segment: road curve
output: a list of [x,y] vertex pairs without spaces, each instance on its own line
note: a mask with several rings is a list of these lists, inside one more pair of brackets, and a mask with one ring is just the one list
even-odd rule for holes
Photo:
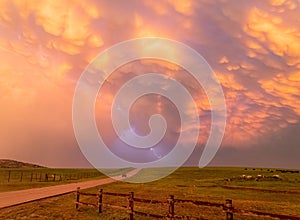
[[[51,186],[49,187],[37,188],[22,190],[6,192],[0,193],[0,209],[7,207],[21,204],[42,199],[61,195],[70,193],[75,191],[79,187],[83,189],[89,188],[114,182],[125,178],[121,176],[115,176],[117,177],[97,180],[92,180],[84,182],[73,183],[61,185]],[[126,179],[136,174],[141,169],[134,169],[126,174]]]

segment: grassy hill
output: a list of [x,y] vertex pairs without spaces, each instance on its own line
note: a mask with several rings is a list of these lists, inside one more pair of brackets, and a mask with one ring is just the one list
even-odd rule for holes
[[0,168],[45,168],[39,165],[27,163],[22,162],[8,159],[0,159]]

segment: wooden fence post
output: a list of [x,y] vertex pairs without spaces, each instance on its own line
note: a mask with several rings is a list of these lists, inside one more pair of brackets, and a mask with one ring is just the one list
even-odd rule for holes
[[34,181],[33,180],[33,173],[31,173],[30,182]]
[[76,209],[80,208],[79,207],[80,191],[79,193],[80,187],[77,187],[76,196]]
[[101,189],[99,190],[98,199],[98,213],[102,213],[102,202],[103,198],[102,200],[103,194],[103,189]]
[[10,182],[11,172],[10,170],[8,173],[8,182]]
[[175,215],[174,206],[175,202],[174,201],[174,195],[170,195],[169,199],[168,200],[169,205],[168,216],[169,219],[174,219],[174,213]]
[[134,192],[130,192],[128,200],[129,202],[129,208],[128,206],[129,212],[129,220],[133,220],[134,219],[133,215],[134,217],[134,199],[133,201],[134,197]]
[[20,182],[22,182],[23,178],[23,172],[21,172]]
[[56,174],[53,174],[53,182],[55,182],[56,176]]
[[232,200],[228,199],[227,198],[224,205],[224,209],[226,213],[226,220],[233,220],[233,211]]

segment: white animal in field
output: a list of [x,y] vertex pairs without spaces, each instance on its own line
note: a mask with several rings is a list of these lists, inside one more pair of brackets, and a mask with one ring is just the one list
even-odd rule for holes
[[278,175],[273,175],[272,178],[276,179],[280,179],[280,176]]
[[264,176],[259,174],[259,176],[258,174],[255,180],[258,181],[263,178],[264,178]]

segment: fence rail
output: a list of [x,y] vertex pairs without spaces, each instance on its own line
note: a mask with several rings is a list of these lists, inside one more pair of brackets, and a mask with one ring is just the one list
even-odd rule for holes
[[[104,207],[108,207],[117,209],[122,210],[127,212],[130,220],[133,220],[135,215],[160,219],[178,219],[201,220],[206,219],[202,217],[177,215],[175,213],[175,203],[184,203],[191,204],[197,206],[207,206],[221,208],[220,212],[223,211],[227,220],[233,220],[235,213],[243,215],[261,217],[268,217],[272,218],[281,219],[300,220],[300,216],[291,216],[264,212],[252,210],[246,210],[242,209],[234,208],[232,204],[232,200],[228,199],[225,200],[225,203],[219,203],[187,199],[175,199],[174,195],[170,195],[170,197],[166,200],[159,200],[139,198],[134,198],[134,192],[126,193],[103,192],[103,189],[100,189],[98,193],[91,193],[81,192],[79,187],[77,188],[76,195],[76,209],[78,209],[80,205],[86,205],[98,208],[98,213],[102,213]],[[148,213],[140,211],[134,210],[135,202],[139,203],[154,204],[159,204],[168,206],[167,215],[163,215],[152,213]],[[113,196],[127,198],[128,204],[127,206],[121,205],[108,204],[103,202],[103,195]],[[85,202],[80,201],[80,195],[91,196],[97,198],[97,204]]]
[[[81,192],[79,187],[77,188],[76,195],[76,209],[78,209],[80,205],[86,205],[95,207],[98,209],[98,213],[102,213],[104,207],[108,207],[126,211],[129,215],[129,219],[132,220],[134,219],[134,215],[138,215],[142,216],[155,218],[160,219],[188,219],[201,220],[205,219],[201,217],[189,216],[185,216],[175,215],[175,203],[191,203],[198,206],[203,205],[213,206],[221,208],[225,213],[226,219],[231,220],[233,219],[233,209],[231,200],[227,199],[224,204],[218,203],[213,203],[200,201],[177,199],[174,198],[174,195],[170,195],[170,196],[166,201],[150,199],[138,198],[134,198],[134,191],[127,194],[123,193],[104,192],[101,188],[97,194],[91,193]],[[168,210],[167,215],[161,215],[153,213],[148,213],[140,211],[134,210],[135,202],[139,203],[154,204],[160,204],[168,206]],[[117,205],[105,203],[103,201],[103,195],[115,196],[120,197],[127,198],[128,202],[128,206]],[[91,196],[97,198],[97,204],[86,202],[80,201],[80,195],[87,196]]]
[[56,174],[55,171],[39,171],[27,170],[23,169],[25,170],[15,170],[1,171],[0,174],[0,183],[6,183],[27,182],[55,182],[72,180],[76,180],[86,178],[93,178],[102,175],[97,171],[92,171],[73,173],[59,172],[59,170]]

